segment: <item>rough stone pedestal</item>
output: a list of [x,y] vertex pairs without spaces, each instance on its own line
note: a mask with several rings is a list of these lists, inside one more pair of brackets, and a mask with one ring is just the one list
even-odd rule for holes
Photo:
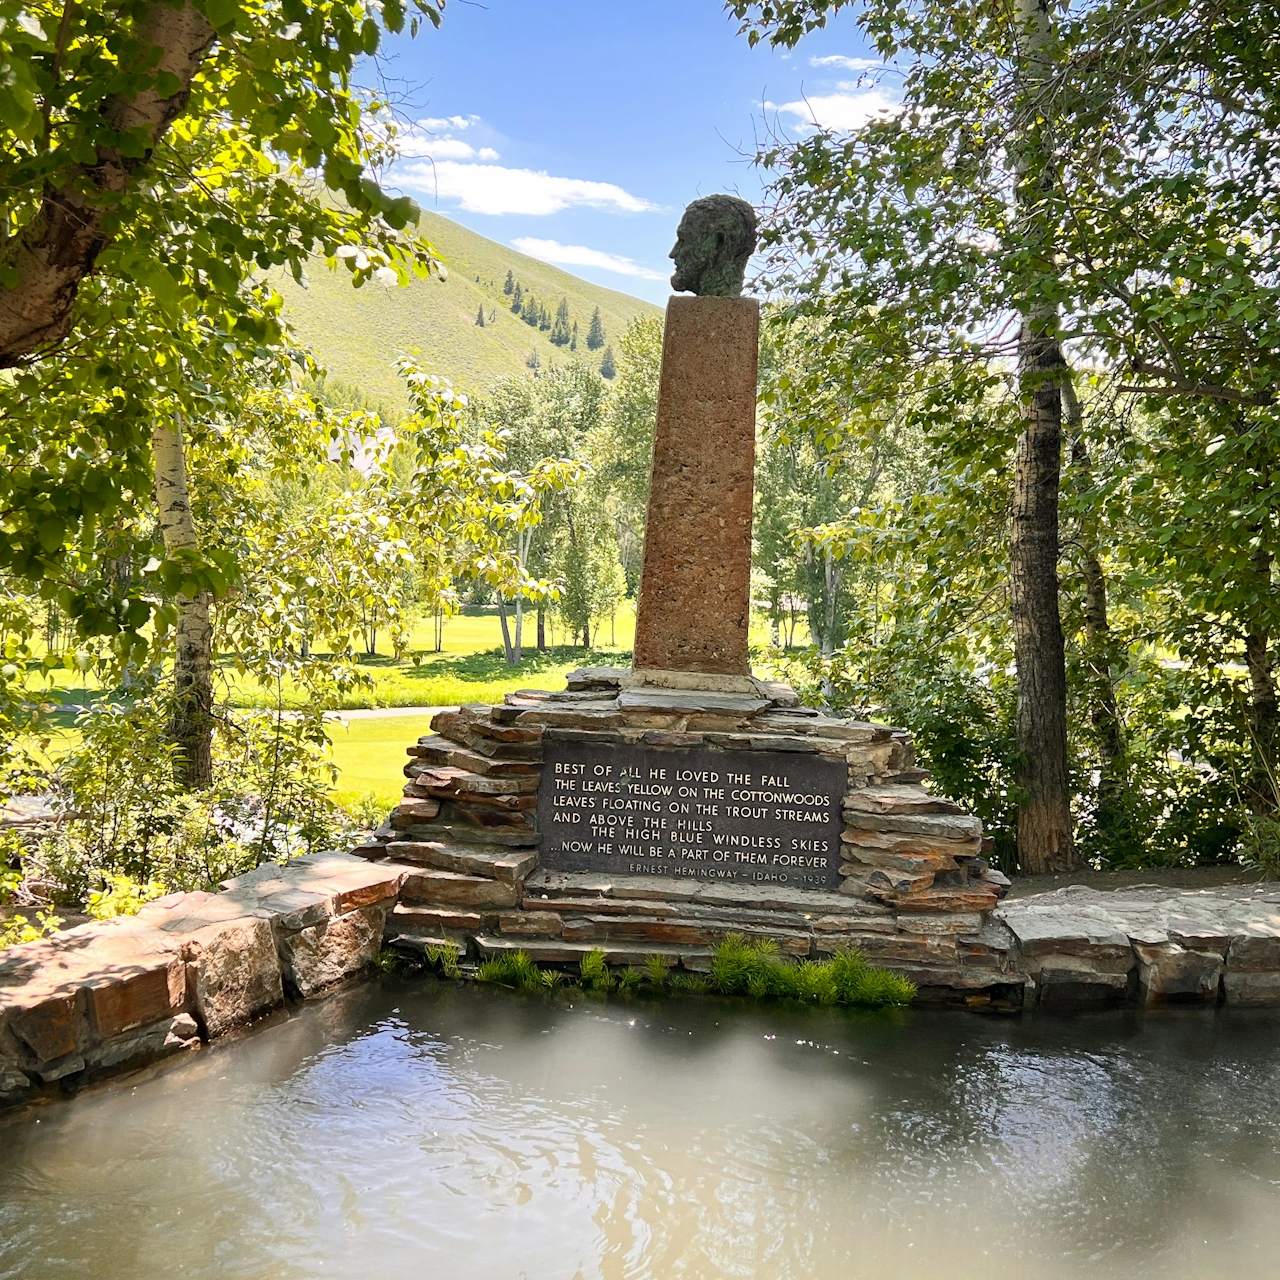
[[634,655],[635,668],[749,677],[748,643],[759,304],[751,298],[673,297],[668,304]]

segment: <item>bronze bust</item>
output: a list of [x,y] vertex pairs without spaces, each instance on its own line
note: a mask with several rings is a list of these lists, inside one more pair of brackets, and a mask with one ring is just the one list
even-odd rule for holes
[[678,227],[676,242],[670,254],[677,267],[669,282],[674,290],[704,296],[739,297],[742,292],[745,267],[756,245],[757,217],[752,206],[743,199],[718,193],[689,203]]

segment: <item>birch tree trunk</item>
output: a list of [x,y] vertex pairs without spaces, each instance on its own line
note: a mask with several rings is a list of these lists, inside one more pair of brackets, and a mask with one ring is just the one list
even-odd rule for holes
[[[212,629],[209,593],[202,593],[193,599],[180,594],[176,602],[179,610],[174,665],[174,698],[168,736],[178,750],[178,780],[186,790],[200,790],[212,784]],[[184,447],[180,430],[154,422],[152,436],[155,473],[155,491],[164,546],[167,556],[198,550],[198,540],[190,505]]]
[[1017,682],[1018,787],[1022,794],[1017,823],[1018,856],[1024,872],[1070,871],[1075,862],[1067,749],[1065,652],[1058,597],[1058,508],[1061,460],[1063,355],[1058,337],[1058,310],[1050,289],[1056,277],[1053,240],[1046,223],[1044,202],[1053,196],[1056,182],[1041,95],[1053,36],[1047,0],[1018,0],[1021,118],[1014,146],[1019,234],[1039,268],[1028,270],[1022,303],[1018,366],[1023,425],[1017,444],[1011,518],[1010,579]]

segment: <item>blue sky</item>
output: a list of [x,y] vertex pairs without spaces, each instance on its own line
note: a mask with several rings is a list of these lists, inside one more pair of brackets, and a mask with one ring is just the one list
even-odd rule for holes
[[393,180],[422,203],[496,240],[557,263],[588,280],[659,302],[668,297],[669,251],[682,207],[698,195],[728,190],[758,202],[763,182],[749,160],[766,126],[798,133],[814,123],[853,126],[892,97],[892,84],[875,82],[868,50],[851,17],[842,16],[789,53],[749,45],[717,0],[449,0],[442,29],[392,43],[387,70],[409,101],[400,108],[417,122]]

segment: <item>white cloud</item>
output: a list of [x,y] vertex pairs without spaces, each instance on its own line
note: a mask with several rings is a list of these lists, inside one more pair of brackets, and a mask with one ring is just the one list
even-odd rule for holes
[[444,159],[434,164],[420,162],[397,166],[396,175],[400,184],[430,195],[458,201],[464,211],[493,215],[508,214],[549,215],[567,208],[584,206],[619,212],[643,212],[653,210],[656,206],[614,184],[554,176],[542,171],[510,168],[492,164],[471,164],[452,159]]
[[456,115],[449,117],[432,117],[422,119],[416,122],[418,127],[428,132],[435,133],[449,131],[461,131],[479,124],[482,118],[473,114],[466,116]]
[[667,278],[663,273],[654,271],[637,263],[632,259],[583,246],[561,244],[556,241],[527,237],[512,240],[513,247],[529,256],[551,263],[562,265],[590,266],[620,274],[655,280],[663,280]]
[[808,64],[814,67],[839,67],[843,69],[861,71],[879,67],[884,64],[876,59],[850,57],[839,55],[830,55],[819,57],[811,57]]
[[796,123],[803,127],[816,127],[844,132],[859,129],[873,119],[896,115],[902,106],[875,88],[857,92],[844,92],[816,96],[776,106],[777,112],[795,117]]

